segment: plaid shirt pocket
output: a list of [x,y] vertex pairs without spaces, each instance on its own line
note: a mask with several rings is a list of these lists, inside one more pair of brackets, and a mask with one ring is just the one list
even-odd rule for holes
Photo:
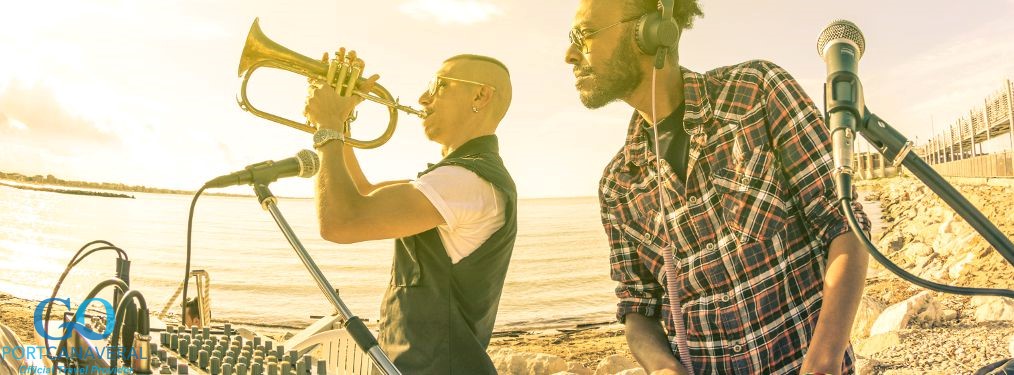
[[757,146],[749,155],[744,155],[741,162],[732,161],[729,167],[718,168],[714,174],[714,183],[721,197],[721,208],[723,212],[720,216],[742,243],[771,239],[785,227],[787,213],[786,203],[782,198],[782,192],[775,155],[770,151]]

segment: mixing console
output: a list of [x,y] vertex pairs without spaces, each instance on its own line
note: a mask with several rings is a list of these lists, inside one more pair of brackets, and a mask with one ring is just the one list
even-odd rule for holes
[[172,326],[159,334],[158,340],[153,340],[151,350],[152,355],[151,364],[152,373],[168,375],[307,375],[326,375],[327,366],[324,360],[316,360],[309,354],[300,355],[296,350],[288,350],[282,345],[276,345],[272,340],[254,336],[252,340],[245,339],[232,329],[230,324],[225,324],[223,330],[214,332],[208,328]]

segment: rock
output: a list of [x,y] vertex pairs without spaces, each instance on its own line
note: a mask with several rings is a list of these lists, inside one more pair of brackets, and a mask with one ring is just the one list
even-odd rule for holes
[[1011,356],[1014,357],[1014,335],[1012,335],[1009,339],[1009,346],[1008,350],[1009,350]]
[[894,295],[894,290],[892,289],[886,289],[880,296],[880,300],[883,301],[890,301]]
[[858,308],[850,337],[854,341],[858,339],[864,338],[869,336],[870,330],[874,322],[883,311],[885,306],[876,299],[863,295]]
[[976,296],[971,299],[971,305],[976,308],[974,315],[976,321],[1009,321],[1014,320],[1014,300],[1007,298],[990,296],[986,297],[980,296]]
[[547,354],[536,354],[535,356],[528,359],[527,368],[527,374],[549,374],[567,370],[567,365],[566,361],[559,357]]
[[979,235],[975,232],[970,233],[950,234],[939,235],[933,242],[933,247],[936,252],[941,255],[950,257],[955,256],[962,256],[970,251],[970,243]]
[[882,251],[886,254],[890,254],[895,252],[901,249],[905,242],[904,237],[900,233],[896,232],[890,232],[892,233],[885,234],[883,238],[879,241],[878,248],[883,249]]
[[943,281],[949,277],[948,271],[945,265],[940,262],[934,262],[932,267],[931,267],[926,271],[929,280],[937,282]]
[[912,242],[905,246],[902,250],[903,254],[911,261],[915,262],[922,257],[928,257],[934,254],[934,252],[932,248],[924,243],[920,242]]
[[575,362],[567,362],[567,372],[579,375],[592,375],[595,373],[582,364]]
[[617,375],[647,375],[647,374],[643,368],[635,368],[633,369],[628,369],[615,374]]
[[[919,270],[924,270],[929,263],[935,258],[935,254],[930,253],[932,254],[928,255],[920,255],[916,257],[915,262],[915,268]],[[917,271],[916,273],[921,273]],[[925,247],[928,248],[930,247]]]
[[951,244],[955,242],[956,236],[950,233],[941,233],[935,237],[935,238],[932,242],[931,246],[934,250],[938,254],[946,256],[950,254],[951,250]]
[[860,355],[867,358],[874,357],[878,354],[895,346],[901,344],[902,338],[901,334],[897,332],[889,332],[881,334],[874,335],[862,341],[858,346],[855,351]]
[[496,369],[499,374],[523,374],[527,367],[527,360],[526,353],[515,353],[508,349],[500,349],[489,352],[491,359]]
[[958,315],[958,311],[951,309],[943,309],[941,317],[941,321],[949,321],[957,319]]
[[916,318],[921,321],[928,323],[932,325],[943,321],[943,308],[937,301],[929,300],[924,306],[921,312],[916,315]]
[[888,369],[881,373],[881,375],[925,375],[927,372],[923,370],[903,369]]
[[975,253],[967,253],[964,257],[960,258],[948,267],[948,276],[952,279],[958,279],[963,271],[965,266],[970,263],[975,259]]
[[566,361],[556,356],[541,353],[537,354],[522,352],[514,352],[509,349],[499,349],[490,352],[490,356],[499,374],[504,374],[525,375],[529,374],[536,375],[545,375],[568,371]]
[[942,235],[945,234],[949,234],[954,233],[952,229],[952,224],[954,220],[954,216],[952,212],[945,215],[943,222],[939,226],[938,233]]
[[925,306],[930,300],[932,295],[929,291],[923,291],[908,299],[886,308],[878,317],[871,328],[870,335],[872,336],[889,332],[905,328],[908,324],[911,318],[923,310]]
[[633,369],[638,367],[638,365],[629,359],[621,355],[610,355],[610,356],[603,358],[599,363],[593,375],[612,375],[628,369]]
[[882,363],[874,359],[866,358],[857,358],[855,365],[855,375],[872,375],[876,373],[876,367]]

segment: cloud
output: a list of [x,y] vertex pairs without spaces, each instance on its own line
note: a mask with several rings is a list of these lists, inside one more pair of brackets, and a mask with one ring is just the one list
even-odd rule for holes
[[434,20],[441,25],[456,24],[466,25],[485,22],[495,16],[503,14],[502,9],[496,5],[480,0],[410,0],[399,7],[400,11],[414,18],[422,20]]
[[921,143],[940,133],[947,127],[970,115],[969,111],[982,108],[987,97],[992,96],[1003,87],[1003,82],[1014,74],[1014,44],[1007,38],[1014,29],[1008,22],[995,22],[940,42],[937,46],[903,60],[892,62],[892,67],[870,75],[867,87],[876,87],[867,97],[867,104],[877,103],[876,107],[893,109],[892,123],[910,138],[918,137]]
[[98,129],[92,121],[70,113],[59,102],[49,88],[42,85],[26,86],[15,81],[10,84],[0,94],[0,117],[7,126],[0,126],[0,133],[16,142],[39,142],[57,147],[62,144],[109,146],[120,145],[120,139],[116,135]]

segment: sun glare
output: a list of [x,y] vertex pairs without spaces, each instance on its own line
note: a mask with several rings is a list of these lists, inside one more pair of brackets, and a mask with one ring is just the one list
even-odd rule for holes
[[403,4],[399,9],[404,13],[418,19],[433,19],[442,24],[473,24],[487,21],[492,17],[504,13],[498,6],[484,1],[472,0],[413,0]]

